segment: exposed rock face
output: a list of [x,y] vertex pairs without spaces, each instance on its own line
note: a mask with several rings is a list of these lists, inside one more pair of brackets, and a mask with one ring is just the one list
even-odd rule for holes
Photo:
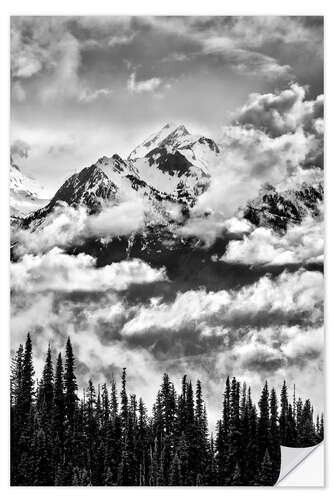
[[324,193],[322,183],[315,185],[303,184],[300,188],[293,190],[278,191],[273,186],[267,185],[262,189],[258,197],[252,201],[248,203],[244,211],[244,217],[257,226],[269,227],[277,231],[286,230],[288,223],[300,223],[303,218],[307,215],[318,215],[318,203],[323,200]]

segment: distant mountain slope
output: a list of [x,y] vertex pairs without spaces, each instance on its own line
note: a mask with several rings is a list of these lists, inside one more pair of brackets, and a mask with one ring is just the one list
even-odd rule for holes
[[18,165],[15,164],[12,158],[10,160],[10,175],[9,179],[10,183],[10,212],[12,217],[23,217],[43,206],[47,203],[47,200],[42,187],[33,179],[23,174]]
[[324,192],[323,188],[323,184],[320,182],[314,185],[310,185],[305,183],[300,187],[298,187],[294,190],[290,189],[282,191],[277,190],[275,187],[268,185],[264,186],[260,192],[258,197],[248,203],[244,211],[244,217],[257,226],[270,227],[276,231],[285,230],[290,223],[300,223],[303,218],[307,215],[318,216],[318,204],[323,201]]

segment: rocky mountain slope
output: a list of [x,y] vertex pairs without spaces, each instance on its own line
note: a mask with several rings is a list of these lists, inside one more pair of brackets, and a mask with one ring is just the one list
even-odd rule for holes
[[249,201],[244,211],[244,217],[256,226],[269,227],[277,231],[283,231],[287,229],[288,224],[292,223],[299,224],[306,215],[311,215],[315,216],[319,214],[319,203],[323,201],[324,193],[322,182],[318,182],[316,185],[310,185],[305,183],[293,190],[291,189],[281,191],[270,185],[265,185],[261,190],[258,196],[254,200]]
[[[157,134],[145,141],[132,152],[127,159],[122,159],[119,155],[115,154],[111,157],[104,156],[91,166],[83,169],[66,180],[47,205],[27,218],[26,222],[44,217],[51,211],[58,202],[65,202],[71,206],[83,205],[92,213],[97,212],[106,204],[111,202],[117,203],[120,199],[129,195],[134,190],[151,201],[153,205],[163,200],[178,203],[187,207],[193,206],[197,197],[208,187],[210,178],[209,169],[221,160],[220,148],[211,139],[190,134],[183,125],[175,126],[168,124]],[[137,156],[144,153],[143,157]]]
[[[98,213],[107,205],[119,204],[124,200],[138,195],[145,200],[145,227],[138,232],[129,236],[115,237],[106,242],[95,237],[86,240],[82,245],[71,248],[70,252],[84,252],[95,256],[101,265],[129,257],[138,257],[160,266],[165,265],[177,269],[189,259],[197,263],[204,258],[209,259],[215,253],[222,255],[227,244],[227,237],[223,235],[208,249],[199,237],[184,237],[180,228],[187,223],[198,196],[208,188],[210,180],[210,172],[223,162],[223,149],[209,138],[190,134],[183,125],[176,126],[168,124],[140,145],[125,160],[116,154],[110,157],[103,156],[94,164],[83,169],[66,180],[48,204],[23,218],[20,227],[40,230],[47,222],[47,215],[52,212],[56,205],[65,203],[73,207],[84,206],[90,214]],[[250,221],[253,225],[268,227],[280,232],[285,231],[289,223],[299,223],[307,215],[317,215],[323,198],[323,183],[319,181],[311,184],[303,183],[292,189],[264,185],[257,197],[250,201],[239,211],[239,215]],[[209,217],[217,217],[214,213],[201,215],[209,223]],[[172,216],[176,206],[179,217]]]

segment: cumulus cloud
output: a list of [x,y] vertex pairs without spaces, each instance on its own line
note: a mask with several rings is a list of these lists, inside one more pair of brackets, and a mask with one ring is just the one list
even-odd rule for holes
[[[286,376],[308,395],[311,386],[321,380],[319,371],[322,348],[323,277],[321,273],[301,270],[293,274],[286,272],[274,278],[268,275],[251,285],[235,290],[212,292],[204,290],[191,290],[179,294],[173,299],[163,297],[163,288],[155,288],[158,281],[167,279],[163,269],[157,270],[140,261],[125,261],[98,269],[93,259],[87,255],[69,256],[56,249],[43,256],[25,256],[20,262],[12,264],[12,292],[11,323],[13,347],[23,341],[27,331],[31,332],[38,361],[36,367],[38,374],[42,368],[45,349],[50,339],[54,350],[63,348],[67,335],[71,336],[77,358],[79,384],[86,383],[90,376],[98,383],[120,373],[122,367],[127,365],[130,389],[143,396],[150,406],[164,369],[177,381],[184,372],[195,378],[200,377],[208,394],[212,421],[217,413],[216,397],[221,390],[221,382],[226,375],[235,375],[251,382],[255,391],[259,390],[265,378],[269,377],[270,383],[279,385]],[[139,296],[143,297],[142,291],[150,282],[153,286],[147,299],[138,301],[126,292],[132,286],[140,287]],[[305,362],[307,369],[306,377],[302,371]]]
[[[251,94],[247,103],[235,114],[233,124],[223,127],[219,142],[222,146],[221,158],[217,165],[210,167],[211,177],[209,187],[198,199],[196,204],[191,210],[189,219],[182,230],[183,234],[195,235],[210,245],[225,232],[226,220],[237,216],[238,209],[245,206],[248,201],[255,198],[264,184],[282,187],[284,185],[294,189],[303,182],[322,181],[324,176],[318,171],[323,165],[323,95],[318,96],[315,100],[306,100],[306,89],[295,83],[288,88],[280,92],[265,94]],[[240,233],[248,231],[248,227],[240,227]]]
[[235,365],[233,369],[243,371],[244,374],[253,372],[263,374],[271,379],[272,376],[281,369],[286,372],[292,367],[296,367],[301,370],[307,364],[311,365],[313,361],[317,364],[318,371],[320,371],[320,361],[322,356],[323,344],[323,327],[302,327],[295,325],[296,326],[269,327],[258,330],[256,329],[249,331],[248,334],[227,353],[221,356],[226,363]]
[[[196,235],[209,245],[214,242],[214,238],[223,235],[226,225],[226,220],[235,217],[239,219],[237,213],[240,207],[244,207],[248,201],[256,197],[264,183],[268,183],[274,186],[285,180],[299,171],[300,166],[314,146],[313,139],[305,134],[303,130],[299,130],[292,134],[287,134],[274,138],[270,137],[261,130],[239,126],[229,126],[224,128],[223,138],[219,141],[223,146],[222,155],[219,164],[211,168],[211,177],[209,187],[203,194],[199,196],[196,204],[190,212],[190,217],[182,231],[186,234]],[[239,232],[247,232],[248,228],[243,221]]]
[[287,133],[294,132],[302,126],[307,132],[320,132],[322,124],[324,100],[323,95],[317,96],[315,100],[306,100],[306,89],[295,82],[288,88],[278,93],[274,93],[260,94],[256,93],[250,94],[248,101],[245,105],[235,112],[234,117],[235,122],[244,125],[250,125],[263,130],[271,136],[276,137]]
[[88,214],[86,208],[82,206],[76,208],[63,204],[55,207],[45,218],[39,226],[26,229],[14,229],[12,236],[15,254],[18,256],[28,253],[39,253],[46,252],[54,247],[67,248],[76,244],[80,244],[89,238],[99,238],[108,241],[114,237],[128,235],[142,229],[144,225],[145,209],[145,203],[143,198],[135,197],[123,201],[118,204],[103,207],[100,213],[92,215]]
[[[253,285],[236,290],[212,292],[204,290],[192,290],[178,294],[174,302],[166,303],[157,301],[147,306],[138,307],[135,316],[125,324],[122,331],[124,335],[135,335],[145,332],[153,331],[157,329],[161,332],[173,330],[177,331],[185,327],[199,331],[205,336],[212,335],[225,335],[225,328],[234,325],[245,327],[251,324],[258,324],[273,322],[277,319],[281,322],[285,319],[292,320],[293,316],[305,315],[314,322],[318,321],[322,312],[323,290],[323,277],[321,273],[301,270],[292,274],[284,271],[275,281],[266,275]],[[217,327],[210,330],[210,326]]]
[[241,263],[251,265],[275,265],[298,264],[323,263],[324,257],[324,229],[323,214],[319,217],[307,217],[299,224],[290,225],[284,234],[278,234],[269,228],[261,227],[256,228],[249,234],[244,236],[242,240],[229,241],[225,254],[221,258],[224,262],[233,263]]
[[195,236],[204,242],[207,247],[212,245],[218,237],[234,235],[240,235],[251,232],[252,224],[248,221],[238,216],[234,216],[228,219],[225,219],[224,214],[216,211],[203,215],[199,212],[194,211],[193,215],[189,219],[186,224],[181,226],[177,229],[177,233],[181,236],[188,237]]
[[154,77],[150,79],[137,81],[136,77],[136,73],[134,71],[130,76],[127,83],[127,87],[130,92],[138,94],[148,92],[153,92],[159,88],[162,82],[160,78]]
[[46,254],[41,256],[24,255],[21,261],[11,264],[11,286],[16,291],[34,292],[51,291],[104,291],[110,289],[119,291],[128,288],[131,284],[144,283],[149,283],[159,280],[166,280],[165,270],[155,270],[145,263],[137,259],[115,263],[96,269],[96,262],[94,258],[85,254],[74,256],[66,255],[59,248],[55,248]]

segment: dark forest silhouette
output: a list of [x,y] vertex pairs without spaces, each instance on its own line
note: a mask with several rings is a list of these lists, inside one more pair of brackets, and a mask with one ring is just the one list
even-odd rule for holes
[[77,394],[78,389],[75,373],[75,360],[70,340],[67,341],[64,364],[60,353],[54,367],[49,346],[41,380],[35,382],[31,339],[28,333],[25,347],[20,345],[12,361],[11,388],[11,485],[137,485],[144,486],[173,485],[273,485],[278,478],[280,467],[280,445],[304,447],[314,445],[323,439],[324,428],[323,415],[314,422],[314,412],[309,398],[304,402],[294,394],[290,404],[285,381],[278,402],[276,391],[264,385],[258,405],[253,404],[250,388],[234,379],[227,378],[222,400],[223,410],[214,435],[209,435],[205,405],[200,380],[193,389],[191,381],[183,376],[181,394],[177,393],[167,374],[163,378],[150,416],[143,401],[128,393],[126,386],[126,368],[123,369],[119,397],[116,382],[112,379],[109,389],[105,383],[96,389],[91,380],[80,399]]

